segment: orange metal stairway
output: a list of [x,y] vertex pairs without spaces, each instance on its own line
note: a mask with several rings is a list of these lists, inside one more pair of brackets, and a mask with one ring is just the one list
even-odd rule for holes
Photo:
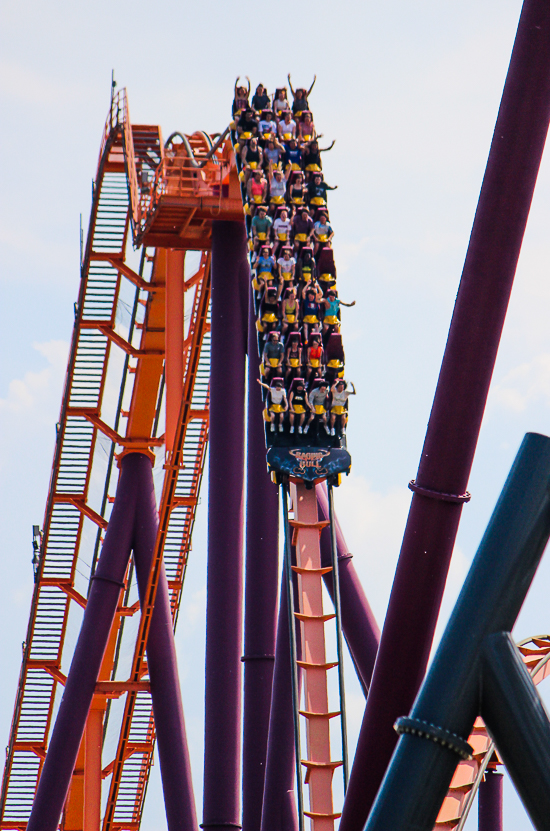
[[320,532],[330,523],[319,520],[315,488],[307,488],[301,480],[291,480],[290,491],[294,516],[288,521],[293,530],[292,543],[296,552],[296,565],[291,567],[297,575],[299,607],[294,613],[300,624],[301,631],[302,659],[297,661],[303,672],[304,686],[304,707],[298,711],[306,720],[306,739],[307,757],[300,762],[306,770],[305,781],[309,789],[309,810],[304,810],[304,815],[310,818],[313,831],[333,831],[335,820],[341,816],[334,809],[332,783],[334,771],[344,764],[343,760],[334,761],[331,757],[330,724],[332,719],[343,718],[342,710],[331,711],[329,704],[328,685],[328,672],[335,668],[342,671],[338,661],[327,661],[325,629],[325,624],[337,616],[332,612],[325,614],[323,606],[323,574],[332,571],[332,567],[325,568],[321,567]]

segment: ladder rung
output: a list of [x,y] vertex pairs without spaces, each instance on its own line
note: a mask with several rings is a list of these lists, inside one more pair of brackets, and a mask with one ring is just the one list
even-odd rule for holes
[[341,813],[318,813],[306,811],[304,810],[303,812],[306,817],[313,819],[324,819],[322,818],[331,819],[337,819],[341,817]]
[[327,769],[334,769],[343,765],[343,761],[318,762],[314,761],[306,760],[301,760],[301,764],[308,768]]
[[324,663],[316,663],[308,662],[297,660],[297,664],[301,667],[305,669],[322,669],[327,670],[338,666],[338,661],[334,662]]
[[341,715],[341,711],[330,712],[324,713],[319,713],[299,710],[299,714],[307,718],[319,718],[330,719]]
[[318,574],[322,575],[328,573],[332,571],[332,566],[323,568],[304,568],[297,566],[292,566],[292,570],[299,574],[308,574],[306,573],[314,574]]
[[333,613],[324,615],[309,615],[301,613],[294,612],[295,617],[301,621],[311,621],[315,620],[325,622],[335,618],[337,614]]

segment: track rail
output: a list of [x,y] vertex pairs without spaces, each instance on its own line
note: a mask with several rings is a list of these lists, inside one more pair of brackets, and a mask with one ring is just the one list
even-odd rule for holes
[[80,551],[86,520],[104,530],[108,521],[90,501],[89,492],[101,425],[101,416],[111,343],[103,327],[115,333],[121,276],[108,260],[108,256],[124,259],[129,221],[129,202],[119,135],[111,110],[104,132],[95,184],[86,254],[82,267],[79,297],[75,309],[75,320],[44,520],[42,542],[6,759],[0,802],[0,828],[25,828],[45,756],[58,685],[66,680],[62,668],[63,651],[71,602],[85,606],[85,592],[77,583],[79,571],[88,570]]

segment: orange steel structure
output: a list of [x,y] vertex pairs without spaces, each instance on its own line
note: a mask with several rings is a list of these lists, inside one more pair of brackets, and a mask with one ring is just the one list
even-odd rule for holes
[[320,533],[330,522],[318,520],[317,496],[314,488],[306,488],[301,480],[292,481],[290,489],[294,516],[289,522],[293,530],[293,544],[296,550],[296,566],[291,566],[298,576],[299,611],[294,613],[301,625],[302,643],[302,660],[297,661],[304,674],[305,709],[299,712],[306,720],[307,758],[300,761],[306,769],[305,783],[309,786],[310,810],[303,813],[310,818],[313,831],[333,831],[334,821],[342,815],[334,811],[332,785],[334,770],[344,762],[331,760],[330,737],[330,719],[343,716],[341,712],[329,710],[327,674],[329,670],[338,667],[338,661],[327,663],[325,637],[325,623],[336,618],[334,613],[323,614],[323,574],[332,571],[332,567],[321,567]]
[[[70,657],[64,647],[69,622],[78,625],[78,609],[83,609],[108,518],[116,479],[115,459],[134,450],[151,455],[163,479],[159,504],[160,523],[145,607],[141,611],[137,634],[129,633],[125,621],[140,609],[131,566],[126,577],[63,816],[64,831],[99,831],[101,780],[110,780],[103,829],[138,829],[155,741],[145,648],[160,569],[166,567],[174,627],[176,622],[202,477],[208,434],[210,335],[210,226],[213,218],[242,218],[243,214],[231,147],[224,135],[217,145],[204,133],[184,138],[165,152],[159,126],[131,125],[125,90],[113,96],[101,143],[71,346],[29,620],[0,797],[0,828],[24,830],[26,826],[48,745],[50,730]],[[111,710],[124,695],[116,756],[102,767],[101,746]],[[120,651],[133,651],[130,676],[120,678]],[[129,233],[143,250],[139,269],[132,262]],[[162,413],[166,413],[167,435],[158,434]]]
[[[433,831],[460,831],[463,827],[486,768],[495,768],[502,763],[496,750],[495,745],[489,736],[482,719],[478,717],[468,741],[473,749],[472,759],[459,762],[448,793],[443,802]],[[550,636],[543,635],[525,640],[518,644],[519,650],[535,684],[539,683],[550,675]]]

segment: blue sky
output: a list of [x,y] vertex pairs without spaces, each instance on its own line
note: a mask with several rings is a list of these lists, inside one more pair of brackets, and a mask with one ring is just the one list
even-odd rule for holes
[[[318,80],[310,101],[318,129],[337,144],[325,158],[326,180],[339,186],[330,201],[341,296],[358,304],[343,311],[348,374],[358,387],[348,434],[354,469],[338,495],[337,505],[356,565],[378,619],[382,623],[410,498],[406,485],[415,474],[521,5],[518,0],[353,2],[246,6],[129,2],[97,0],[94,4],[3,0],[2,7],[0,81],[3,134],[0,209],[0,287],[2,294],[0,385],[0,539],[0,607],[2,679],[0,734],[7,740],[32,587],[31,525],[42,522],[68,343],[78,285],[80,213],[86,228],[101,132],[108,105],[111,68],[128,93],[132,121],[161,125],[165,137],[174,130],[223,130],[229,119],[234,78],[245,73],[271,90],[291,72],[294,85],[309,85],[315,72]],[[438,631],[449,613],[523,434],[528,430],[550,433],[549,263],[550,165],[544,156],[469,487],[474,497],[465,508]],[[178,644],[196,787],[200,792],[202,706],[200,686],[204,616],[205,489],[179,625]],[[546,597],[550,562],[543,563],[516,627],[517,638],[550,631]],[[156,766],[144,828],[164,828]],[[523,831],[532,827],[508,787],[505,829]],[[356,736],[362,710],[360,693],[350,680],[350,735]]]

